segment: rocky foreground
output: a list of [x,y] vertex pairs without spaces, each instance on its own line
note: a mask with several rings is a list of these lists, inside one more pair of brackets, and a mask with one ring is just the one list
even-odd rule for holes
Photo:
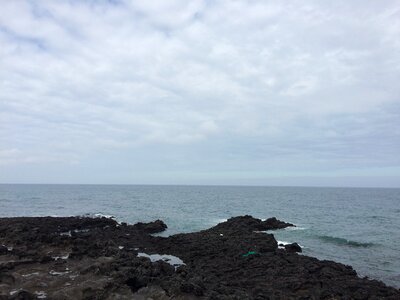
[[129,225],[105,218],[70,217],[66,218],[0,218],[0,299],[191,299],[400,299],[400,290],[385,285],[381,282],[358,277],[356,273],[350,266],[296,254],[302,249],[296,244],[279,247],[273,235],[262,232],[294,225],[272,218],[265,221],[247,216],[232,218],[207,230],[193,233],[175,235],[165,238],[150,235],[165,230],[166,226],[162,221]]

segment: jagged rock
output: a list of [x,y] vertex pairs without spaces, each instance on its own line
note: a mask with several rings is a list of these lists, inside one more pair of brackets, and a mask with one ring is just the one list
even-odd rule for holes
[[3,245],[0,245],[0,255],[8,254],[8,252],[9,252],[7,247]]
[[260,219],[254,218],[248,215],[243,216],[235,217],[228,219],[228,220],[217,225],[210,230],[219,231],[222,233],[246,232],[261,231],[280,229],[295,225],[278,220],[274,217],[263,221]]
[[288,244],[284,245],[284,247],[287,251],[292,252],[302,252],[302,250],[301,246],[296,243],[290,243],[292,244]]
[[[0,244],[13,245],[14,249],[1,256],[0,267],[0,298],[10,299],[10,291],[15,299],[34,299],[38,291],[50,299],[145,299],[149,297],[161,299],[312,299],[400,299],[400,291],[375,280],[359,278],[352,268],[339,263],[320,260],[294,253],[302,248],[297,244],[286,245],[286,250],[279,249],[274,235],[263,231],[283,228],[294,225],[271,218],[264,221],[249,216],[233,217],[209,229],[198,232],[174,235],[169,237],[157,237],[150,234],[164,230],[167,226],[161,221],[131,225],[119,225],[115,220],[104,218],[71,217],[65,218],[0,218]],[[181,259],[183,264],[174,265],[173,256]],[[147,253],[147,257],[138,257],[139,252]],[[155,257],[159,257],[161,261],[150,261]],[[165,253],[171,256],[160,256]]]
[[159,220],[155,220],[157,221],[146,223],[142,223],[140,222],[133,225],[135,229],[140,230],[144,232],[152,234],[161,232],[168,228],[167,227],[167,226],[163,221]]
[[9,299],[16,300],[33,300],[38,298],[33,294],[27,291],[23,290],[20,291],[12,295]]
[[274,217],[270,218],[269,218],[264,221],[262,221],[262,223],[265,229],[263,230],[269,230],[282,229],[288,227],[295,227],[295,225],[290,223],[284,222],[279,220]]

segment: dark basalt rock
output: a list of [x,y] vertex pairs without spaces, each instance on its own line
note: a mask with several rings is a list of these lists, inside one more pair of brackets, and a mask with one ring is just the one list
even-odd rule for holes
[[17,293],[12,295],[9,299],[16,300],[33,300],[38,298],[33,294],[24,290],[22,290],[18,292]]
[[0,245],[0,255],[8,254],[8,252],[9,252],[7,247],[3,245]]
[[254,218],[251,216],[247,215],[245,216],[233,217],[224,222],[217,225],[210,230],[233,233],[236,232],[240,232],[244,233],[256,231],[265,231],[270,230],[281,229],[295,225],[278,220],[275,217],[267,219],[264,222],[260,219]]
[[270,230],[281,229],[289,227],[295,227],[295,225],[293,224],[284,222],[279,220],[274,217],[270,218],[269,218],[264,221],[262,221],[262,223],[265,229],[262,230]]
[[[294,253],[302,248],[297,244],[286,245],[284,249],[278,249],[277,242],[272,234],[259,231],[279,229],[294,225],[271,218],[264,221],[249,216],[233,217],[209,229],[198,232],[174,235],[169,237],[157,237],[150,234],[165,230],[166,225],[161,221],[131,225],[118,223],[112,219],[75,217],[63,218],[0,218],[0,244],[13,248],[13,252],[1,247],[0,266],[0,299],[34,299],[40,293],[51,299],[202,299],[400,299],[400,291],[375,280],[361,279],[351,267],[330,261],[323,261]],[[153,262],[145,257],[138,257],[138,252],[173,255],[183,260],[184,265],[169,265],[168,260]]]
[[167,225],[162,221],[160,220],[156,220],[156,221],[148,223],[140,223],[142,222],[137,223],[134,225],[132,226],[136,229],[142,231],[146,233],[152,234],[161,232],[167,229]]
[[296,243],[290,243],[292,244],[288,244],[284,245],[284,247],[287,251],[292,252],[302,252],[302,250],[301,246]]

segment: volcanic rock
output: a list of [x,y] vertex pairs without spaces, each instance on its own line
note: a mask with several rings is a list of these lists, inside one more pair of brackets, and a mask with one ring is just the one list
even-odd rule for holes
[[[279,249],[273,234],[264,231],[295,225],[271,218],[264,221],[249,216],[233,217],[209,229],[198,232],[179,234],[167,237],[158,237],[150,234],[164,230],[167,226],[161,221],[131,225],[118,223],[113,219],[80,217],[56,218],[49,217],[33,218],[0,218],[0,245],[6,245],[14,251],[1,250],[0,261],[0,299],[34,299],[38,297],[46,297],[50,299],[176,299],[322,299],[400,299],[400,291],[379,281],[358,277],[356,272],[349,266],[330,261],[323,261],[292,252],[301,249],[297,243],[287,245],[286,249]],[[184,262],[175,267],[168,259],[175,256]]]
[[302,250],[301,246],[296,243],[290,243],[292,244],[288,244],[284,245],[284,247],[287,251],[292,252],[302,252]]
[[140,223],[142,222],[137,223],[134,225],[132,226],[136,229],[142,231],[146,233],[152,234],[161,232],[167,229],[167,225],[162,221],[160,220],[156,220],[156,221],[148,223]]

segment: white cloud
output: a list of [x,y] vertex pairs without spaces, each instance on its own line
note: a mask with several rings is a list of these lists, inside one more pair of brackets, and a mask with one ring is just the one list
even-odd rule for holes
[[[379,4],[351,1],[289,3],[270,1],[117,1],[113,2],[101,1],[21,1],[4,2],[0,15],[0,149],[17,149],[18,153],[1,154],[6,165],[36,163],[39,172],[41,163],[60,161],[84,163],[89,160],[102,160],[102,151],[112,151],[110,164],[118,165],[123,150],[129,153],[146,149],[141,161],[151,160],[161,147],[173,147],[199,164],[189,166],[194,170],[213,157],[197,155],[198,149],[218,147],[240,159],[244,164],[292,170],[291,152],[297,160],[312,162],[327,170],[341,164],[359,161],[367,165],[399,165],[398,154],[400,143],[398,128],[400,55],[399,6],[396,1],[386,1]],[[383,145],[381,151],[387,154],[375,157],[377,139]],[[221,168],[231,163],[213,153]],[[274,147],[264,147],[265,140]],[[123,157],[135,160],[134,154]],[[240,145],[241,152],[231,145]],[[14,157],[32,157],[18,160]]]

